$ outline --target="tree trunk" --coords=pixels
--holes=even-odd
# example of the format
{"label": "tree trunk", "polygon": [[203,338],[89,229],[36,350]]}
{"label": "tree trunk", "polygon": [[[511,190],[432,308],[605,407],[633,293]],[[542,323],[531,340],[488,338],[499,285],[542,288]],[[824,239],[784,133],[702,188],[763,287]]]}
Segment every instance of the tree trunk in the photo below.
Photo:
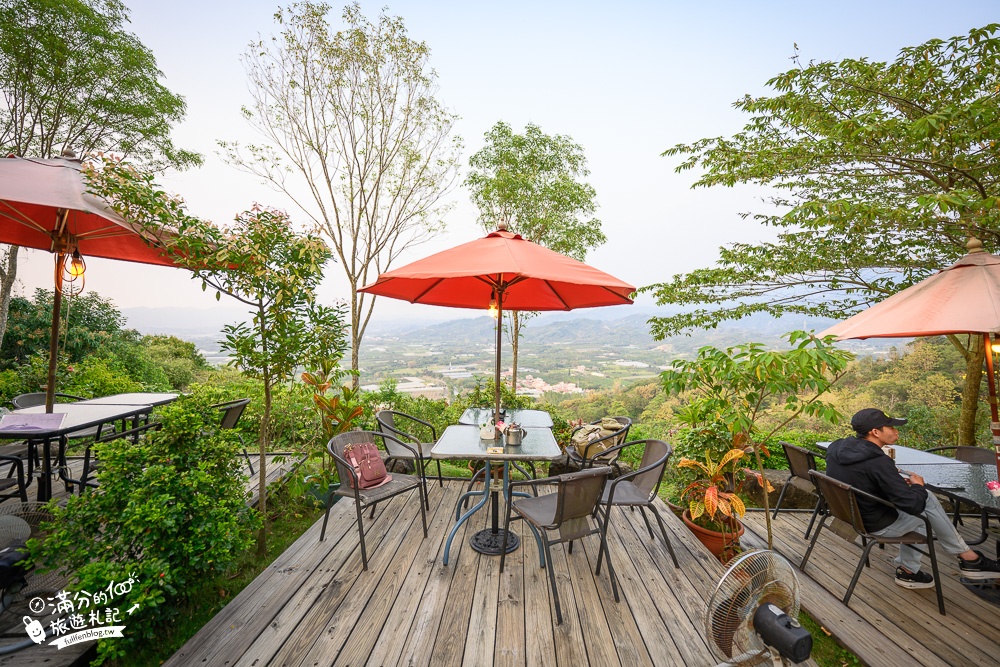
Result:
{"label": "tree trunk", "polygon": [[970,335],[968,348],[965,355],[966,363],[965,381],[962,393],[958,433],[958,445],[976,446],[976,417],[979,401],[985,355],[985,349],[982,335]]}
{"label": "tree trunk", "polygon": [[512,354],[512,374],[511,385],[512,393],[516,398],[517,390],[518,358],[519,350],[520,324],[520,313],[517,311],[512,311],[511,316],[511,332]]}
{"label": "tree trunk", "polygon": [[265,557],[267,550],[266,538],[267,532],[267,509],[266,500],[267,496],[266,479],[267,475],[266,468],[266,455],[269,444],[269,430],[272,395],[269,378],[264,379],[264,409],[261,422],[259,438],[258,495],[258,509],[261,514],[262,520],[260,531],[258,535],[258,556]]}
{"label": "tree trunk", "polygon": [[2,345],[7,326],[12,291],[16,278],[19,247],[12,245],[7,247],[6,252],[0,252],[0,345]]}

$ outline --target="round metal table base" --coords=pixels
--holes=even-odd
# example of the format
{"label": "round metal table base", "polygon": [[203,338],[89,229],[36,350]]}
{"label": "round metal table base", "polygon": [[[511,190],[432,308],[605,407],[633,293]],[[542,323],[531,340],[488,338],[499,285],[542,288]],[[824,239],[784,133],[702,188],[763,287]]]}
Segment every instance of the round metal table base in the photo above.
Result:
{"label": "round metal table base", "polygon": [[[470,543],[473,549],[480,553],[490,555],[500,555],[502,551],[504,532],[501,528],[495,533],[490,529],[485,529],[474,534],[470,539]],[[512,533],[507,537],[507,547],[506,552],[510,553],[518,549],[520,540],[518,536]]]}

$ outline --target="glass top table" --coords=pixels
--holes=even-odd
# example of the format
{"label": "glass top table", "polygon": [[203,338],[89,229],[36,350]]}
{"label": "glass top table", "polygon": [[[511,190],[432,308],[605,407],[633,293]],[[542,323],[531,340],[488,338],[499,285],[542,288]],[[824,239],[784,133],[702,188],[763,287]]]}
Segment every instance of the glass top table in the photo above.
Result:
{"label": "glass top table", "polygon": [[[53,413],[66,415],[59,425],[42,428],[5,428],[0,431],[0,439],[25,439],[32,446],[40,441],[43,447],[42,470],[38,486],[38,500],[43,502],[51,499],[51,444],[53,440],[59,441],[61,447],[65,446],[66,437],[71,433],[95,426],[121,420],[136,419],[150,412],[152,406],[146,403],[137,405],[106,404],[86,404],[80,402],[60,403],[53,405]],[[45,414],[45,405],[13,410],[14,415]]]}
{"label": "glass top table", "polygon": [[139,392],[135,393],[128,393],[118,394],[79,401],[75,402],[78,404],[89,405],[147,405],[155,407],[167,404],[176,400],[180,395],[176,393],[160,393]]}
{"label": "glass top table", "polygon": [[960,501],[973,504],[980,508],[982,521],[982,533],[979,539],[971,541],[968,544],[979,544],[987,539],[988,512],[1000,516],[1000,498],[993,496],[986,486],[987,481],[997,481],[997,470],[995,464],[973,464],[961,462],[957,464],[942,465],[928,464],[898,465],[902,472],[913,472],[923,477],[927,488],[950,498],[953,502]]}
{"label": "glass top table", "polygon": [[[503,439],[484,440],[480,436],[480,427],[476,425],[454,425],[447,427],[431,451],[431,458],[438,459],[482,460],[486,462],[484,469],[484,486],[482,491],[470,491],[460,496],[456,505],[456,522],[450,531],[444,548],[443,563],[447,566],[452,542],[459,529],[467,520],[491,501],[491,527],[474,534],[470,539],[471,546],[478,552],[491,555],[501,555],[505,532],[499,529],[499,494],[502,490],[509,503],[509,465],[515,461],[533,461],[556,460],[562,456],[562,452],[551,430],[545,427],[525,428],[521,446],[506,445]],[[516,550],[520,541],[518,536],[511,534],[507,536],[507,553]],[[463,515],[461,511],[466,499],[473,496],[481,499]],[[499,463],[502,468],[502,478],[491,479],[493,466]]]}
{"label": "glass top table", "polygon": [[[899,445],[895,445],[895,463],[899,466],[926,464],[942,465],[943,464],[960,464],[964,462],[934,453],[915,449]],[[817,442],[816,445],[825,452],[828,448],[831,442]]]}
{"label": "glass top table", "polygon": [[[518,423],[522,427],[535,427],[550,428],[554,425],[550,413],[540,410],[518,409],[514,410],[507,409],[501,411],[503,419],[508,422]],[[459,425],[472,425],[479,426],[491,422],[493,418],[493,408],[467,408],[459,419]]]}

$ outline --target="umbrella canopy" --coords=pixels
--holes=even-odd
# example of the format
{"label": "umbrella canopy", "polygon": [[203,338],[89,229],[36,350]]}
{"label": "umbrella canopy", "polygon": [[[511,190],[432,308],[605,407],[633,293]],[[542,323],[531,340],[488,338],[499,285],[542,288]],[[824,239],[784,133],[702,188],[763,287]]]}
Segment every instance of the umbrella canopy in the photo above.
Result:
{"label": "umbrella canopy", "polygon": [[635,287],[593,267],[524,239],[520,235],[509,233],[502,223],[499,229],[482,238],[438,253],[380,275],[377,280],[358,291],[422,304],[463,308],[488,309],[493,302],[498,309],[495,380],[495,411],[499,414],[500,394],[501,336],[500,318],[504,309],[520,311],[549,311],[613,305],[630,304]]}
{"label": "umbrella canopy", "polygon": [[423,304],[463,308],[486,309],[500,291],[504,310],[550,311],[633,303],[630,297],[635,287],[593,267],[529,241],[502,228],[483,238],[446,250],[380,275],[377,280],[359,291]]}
{"label": "umbrella canopy", "polygon": [[0,160],[0,242],[20,246],[46,250],[55,254],[56,264],[46,407],[51,412],[54,392],[59,320],[62,294],[62,269],[65,258],[77,251],[82,255],[152,264],[173,266],[174,262],[156,243],[152,236],[135,227],[113,212],[102,200],[88,192],[80,161],[73,159],[28,159],[13,157]]}
{"label": "umbrella canopy", "polygon": [[[893,338],[961,334],[985,334],[992,340],[992,335],[1000,332],[1000,258],[984,251],[980,240],[971,238],[967,244],[969,253],[954,264],[865,310],[823,331],[820,336],[832,335],[840,339]],[[986,354],[991,423],[998,470],[1000,474],[1000,429],[991,345]]]}
{"label": "umbrella canopy", "polygon": [[0,223],[0,242],[54,252],[71,252],[76,248],[84,257],[96,257],[170,266],[175,264],[155,243],[154,239],[118,216],[99,198],[89,193],[81,171],[82,162],[72,159],[28,159],[15,157],[0,160]]}

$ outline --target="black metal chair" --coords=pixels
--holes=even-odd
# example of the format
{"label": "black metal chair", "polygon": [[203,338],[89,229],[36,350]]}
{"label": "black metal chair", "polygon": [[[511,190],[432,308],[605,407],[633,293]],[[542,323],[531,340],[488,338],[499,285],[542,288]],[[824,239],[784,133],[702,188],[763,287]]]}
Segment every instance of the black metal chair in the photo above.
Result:
{"label": "black metal chair", "polygon": [[[222,412],[220,423],[220,429],[235,429],[235,428],[251,399],[249,398],[243,398],[232,401],[216,404],[210,407],[218,409]],[[251,476],[255,473],[251,458],[241,434],[236,430],[236,434],[241,444],[243,454],[247,462]]]}
{"label": "black metal chair", "polygon": [[80,475],[78,478],[71,477],[71,469],[64,445],[60,445],[58,474],[70,492],[75,488],[81,495],[86,488],[95,488],[99,486],[96,476],[98,461],[92,452],[92,447],[97,444],[120,438],[132,438],[134,442],[143,433],[153,430],[160,430],[163,426],[162,422],[152,422],[148,421],[122,431],[109,434],[90,442],[85,446]]}
{"label": "black metal chair", "polygon": [[[500,572],[504,570],[508,533],[513,512],[519,516],[512,518],[525,520],[531,527],[539,548],[539,556],[543,568],[548,561],[548,573],[556,612],[557,624],[561,624],[562,617],[551,554],[551,545],[568,541],[568,553],[572,553],[573,541],[591,535],[600,535],[600,552],[608,557],[608,568],[615,600],[619,601],[617,582],[606,543],[606,530],[596,510],[611,470],[610,466],[584,470],[553,478],[513,482],[509,485],[511,495],[519,486],[536,486],[542,484],[555,484],[557,492],[534,497],[518,498],[509,503],[504,526],[504,536],[501,552]],[[557,537],[550,540],[550,531],[556,531]],[[596,526],[591,523],[596,518]]]}
{"label": "black metal chair", "polygon": [[[336,435],[327,443],[327,449],[335,461],[341,485],[334,492],[337,496],[353,498],[355,503],[363,566],[364,571],[368,569],[368,562],[363,521],[363,510],[371,506],[373,519],[376,505],[385,500],[414,489],[418,489],[418,497],[423,484],[421,477],[396,473],[392,473],[392,481],[372,489],[357,489],[357,477],[353,467],[348,463],[344,456],[344,448],[352,444],[377,443],[379,439],[386,443],[393,440],[395,445],[412,450],[411,446],[398,440],[393,436],[382,432],[364,431],[351,431]],[[320,541],[324,541],[331,506],[328,502],[321,531]],[[424,537],[428,536],[424,501],[419,503]],[[416,450],[412,454],[416,458]]]}
{"label": "black metal chair", "polygon": [[[670,445],[660,440],[648,439],[622,443],[614,448],[616,457],[622,449],[636,445],[644,445],[643,454],[637,470],[619,476],[607,484],[598,505],[605,508],[604,531],[610,523],[611,507],[632,508],[638,507],[651,539],[655,537],[646,513],[647,508],[655,515],[665,545],[672,559],[675,568],[679,566],[674,550],[667,534],[663,520],[654,503],[658,493],[667,464],[672,452]],[[596,572],[600,575],[601,557],[599,554]]]}
{"label": "black metal chair", "polygon": [[6,477],[0,478],[0,502],[7,499],[18,498],[23,502],[28,502],[27,489],[27,479],[24,470],[24,461],[20,456],[0,455],[0,470],[4,466],[9,466],[9,470]]}
{"label": "black metal chair", "polygon": [[833,518],[831,529],[839,536],[853,544],[858,535],[862,540],[863,552],[842,602],[847,605],[861,574],[863,567],[870,567],[869,553],[876,544],[926,544],[930,559],[940,614],[945,615],[945,611],[942,590],[930,521],[924,516],[926,535],[911,531],[899,537],[889,537],[872,534],[864,527],[857,501],[858,496],[894,508],[892,503],[813,470],[809,473],[821,495],[828,512],[820,519],[800,566],[803,571],[820,534],[829,518]]}
{"label": "black metal chair", "polygon": [[821,511],[823,502],[809,473],[813,470],[817,470],[817,463],[816,454],[804,448],[785,442],[780,442],[789,464],[790,475],[781,490],[774,508],[772,518],[776,517],[789,486],[792,486],[806,493],[817,496],[817,501],[805,533],[804,537],[808,539],[818,515]]}
{"label": "black metal chair", "polygon": [[[566,447],[566,453],[569,461],[583,469],[599,466],[612,466],[618,474],[622,474],[617,462],[620,451],[619,445],[627,441],[629,430],[633,422],[630,418],[622,416],[611,417],[620,424],[622,428],[618,430],[590,441],[582,453],[574,446]],[[597,420],[590,423],[589,426],[596,426],[601,424],[603,420]],[[571,437],[579,431],[585,427],[581,426],[573,430]]]}
{"label": "black metal chair", "polygon": [[[430,457],[430,452],[437,441],[436,429],[428,422],[404,413],[390,410],[381,410],[376,413],[376,419],[380,431],[410,445],[411,449],[396,447],[391,440],[384,441],[388,455],[386,461],[387,465],[394,460],[409,460],[413,462],[415,473],[421,477],[424,487],[425,504],[429,508],[427,497],[426,470]],[[441,460],[436,460],[439,486],[443,488],[443,480],[441,468]],[[416,452],[415,458],[412,452]]]}

